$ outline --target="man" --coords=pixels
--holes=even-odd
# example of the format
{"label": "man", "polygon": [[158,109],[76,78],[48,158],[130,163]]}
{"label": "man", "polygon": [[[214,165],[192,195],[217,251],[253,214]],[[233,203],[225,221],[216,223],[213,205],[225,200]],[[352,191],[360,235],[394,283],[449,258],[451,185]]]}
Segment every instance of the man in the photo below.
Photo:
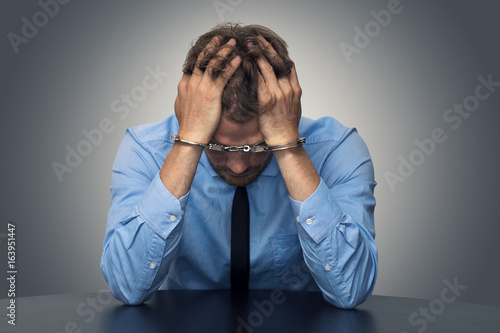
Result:
{"label": "man", "polygon": [[[160,122],[128,129],[117,154],[112,173],[112,197],[101,263],[101,269],[115,297],[127,304],[139,304],[147,300],[159,289],[225,289],[243,281],[243,288],[263,289],[321,290],[326,300],[337,307],[352,308],[365,301],[373,290],[377,273],[377,253],[373,217],[375,202],[373,192],[375,185],[372,163],[367,148],[355,129],[345,127],[329,116],[315,121],[301,117],[301,89],[294,64],[288,56],[286,43],[270,29],[256,25],[245,26],[228,24],[216,27],[199,38],[187,55],[175,105],[175,114]],[[242,229],[233,215],[241,213],[234,207],[241,197],[248,197],[249,227]],[[249,240],[247,259],[236,259],[236,247]],[[249,260],[249,274],[236,269],[245,268],[245,260]]]}

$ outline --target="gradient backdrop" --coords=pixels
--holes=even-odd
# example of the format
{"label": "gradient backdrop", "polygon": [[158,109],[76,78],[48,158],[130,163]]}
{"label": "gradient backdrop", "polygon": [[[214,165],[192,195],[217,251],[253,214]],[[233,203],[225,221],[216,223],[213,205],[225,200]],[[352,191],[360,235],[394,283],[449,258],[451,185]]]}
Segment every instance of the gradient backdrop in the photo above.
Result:
{"label": "gradient backdrop", "polygon": [[[474,95],[481,76],[500,83],[499,4],[492,1],[461,1],[401,0],[398,13],[382,26],[373,24],[374,16],[369,12],[387,9],[389,1],[276,1],[228,0],[212,1],[162,1],[158,0],[126,1],[73,1],[52,9],[53,17],[37,13],[42,10],[38,1],[2,1],[0,30],[4,35],[1,46],[1,99],[2,185],[0,239],[0,269],[7,272],[6,243],[7,221],[17,225],[17,296],[97,291],[107,287],[99,267],[110,195],[109,187],[112,163],[126,128],[162,119],[172,114],[183,62],[192,41],[222,20],[262,24],[271,28],[288,42],[291,56],[295,62],[303,92],[303,114],[309,117],[333,116],[345,125],[357,128],[369,147],[374,162],[377,182],[376,239],[379,250],[379,274],[374,294],[438,299],[446,278],[469,287],[459,296],[460,301],[500,306],[500,241],[499,196],[500,87],[481,88],[480,93],[489,95],[475,105]],[[82,131],[95,129],[107,117],[113,127],[81,162],[59,180],[51,165],[55,161],[65,164],[66,148],[76,149],[85,138]],[[441,128],[447,139],[427,155],[419,152],[415,140],[428,140],[435,128]],[[410,159],[418,165],[392,188],[386,177],[388,172],[397,174],[401,159]],[[21,36],[25,20],[38,22],[38,32],[24,28],[32,36],[19,45],[17,54],[9,39],[9,32]],[[460,118],[462,123],[444,121],[448,109],[465,101],[473,111]],[[163,71],[156,88],[146,92],[141,88],[148,69]],[[114,113],[111,105],[124,106],[120,96],[133,93],[137,98],[128,113]],[[355,42],[356,27],[372,29],[369,43],[359,36]],[[347,59],[339,45],[362,45]],[[8,297],[6,279],[0,279],[0,298]]]}

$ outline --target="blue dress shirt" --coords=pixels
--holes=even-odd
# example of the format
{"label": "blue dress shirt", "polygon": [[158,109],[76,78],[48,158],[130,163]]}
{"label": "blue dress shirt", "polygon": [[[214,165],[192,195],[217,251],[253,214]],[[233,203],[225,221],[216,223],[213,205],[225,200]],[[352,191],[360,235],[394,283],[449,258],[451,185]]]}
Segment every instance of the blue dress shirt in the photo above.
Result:
{"label": "blue dress shirt", "polygon": [[[375,204],[373,193],[375,185],[373,166],[367,147],[355,129],[345,127],[329,116],[315,121],[302,117],[299,127],[300,136],[306,137],[305,149],[321,178],[320,184],[312,195],[303,202],[296,201],[289,196],[277,163],[274,157],[256,181],[247,186],[250,208],[250,289],[321,290],[326,300],[337,307],[352,308],[368,299],[375,284],[377,273],[377,250],[374,240],[375,233],[373,216]],[[111,201],[101,262],[101,270],[114,296],[126,304],[139,304],[147,300],[159,289],[230,289],[230,236],[232,199],[236,188],[227,184],[214,172],[203,152],[189,193],[178,200],[166,188],[159,177],[159,172],[173,144],[169,135],[178,133],[178,123],[173,115],[162,121],[128,129],[118,151],[112,170]]]}

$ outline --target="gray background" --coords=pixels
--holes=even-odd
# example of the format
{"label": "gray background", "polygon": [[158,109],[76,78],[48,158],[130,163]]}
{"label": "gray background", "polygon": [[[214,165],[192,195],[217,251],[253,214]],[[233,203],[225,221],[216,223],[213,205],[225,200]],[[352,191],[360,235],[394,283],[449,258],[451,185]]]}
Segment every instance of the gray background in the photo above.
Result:
{"label": "gray background", "polygon": [[[402,10],[348,63],[339,46],[341,42],[353,44],[356,26],[362,28],[373,19],[369,11],[386,9],[388,1],[231,1],[231,10],[223,13],[222,20],[267,25],[288,42],[303,90],[303,114],[309,117],[333,116],[345,125],[357,128],[369,147],[374,162],[377,182],[376,240],[379,250],[379,274],[374,294],[439,299],[444,279],[455,280],[468,287],[459,297],[460,301],[500,306],[499,231],[498,207],[499,131],[500,88],[481,104],[456,131],[442,119],[445,111],[474,92],[480,75],[500,82],[499,5],[492,1],[459,1],[401,0]],[[116,151],[127,127],[162,119],[171,114],[184,58],[191,42],[221,20],[212,1],[75,1],[60,6],[58,13],[15,53],[7,37],[8,32],[21,33],[23,15],[30,20],[41,9],[36,1],[2,1],[0,30],[4,35],[1,46],[2,178],[0,253],[6,253],[7,221],[17,225],[17,296],[96,291],[107,287],[99,268],[109,200],[110,173]],[[386,171],[396,173],[400,155],[406,158],[417,148],[413,140],[429,138],[434,128],[442,128],[448,137],[404,182],[397,184],[393,192],[385,178]],[[54,160],[65,164],[66,146],[74,148],[85,139],[81,131],[97,128],[103,118],[110,118],[114,127],[81,163],[59,181],[50,165]],[[149,66],[171,74],[123,119],[111,109],[112,102],[141,84]],[[7,297],[6,279],[0,279],[0,298]],[[0,255],[0,270],[6,272],[6,255]]]}

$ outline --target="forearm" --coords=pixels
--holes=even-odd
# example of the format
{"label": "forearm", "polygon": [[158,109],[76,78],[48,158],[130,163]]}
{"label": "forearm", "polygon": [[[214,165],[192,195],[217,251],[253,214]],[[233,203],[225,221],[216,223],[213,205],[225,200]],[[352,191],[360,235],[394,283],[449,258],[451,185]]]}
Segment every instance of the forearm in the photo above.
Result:
{"label": "forearm", "polygon": [[[297,227],[306,263],[318,285],[328,301],[336,306],[344,308],[352,308],[364,301],[370,295],[376,280],[377,270],[377,251],[372,233],[364,225],[371,225],[373,216],[369,214],[360,214],[361,210],[352,215],[343,209],[326,184],[322,181],[316,190],[306,201],[302,202],[291,200],[292,207],[297,218]],[[367,207],[372,205],[372,200],[368,196],[364,203]]]}
{"label": "forearm", "polygon": [[312,163],[303,147],[299,146],[294,148],[273,152],[274,156],[277,161],[289,194],[292,199],[299,201],[304,201],[315,191],[319,184],[320,178]]}
{"label": "forearm", "polygon": [[126,304],[139,304],[145,301],[154,293],[164,280],[169,270],[170,264],[181,237],[183,222],[183,212],[187,203],[188,195],[177,198],[166,188],[160,177],[160,171],[150,171],[146,166],[155,164],[153,157],[140,146],[133,132],[127,132],[118,152],[113,168],[111,190],[112,194],[111,207],[109,212],[101,264],[101,269],[114,296]]}
{"label": "forearm", "polygon": [[366,238],[354,221],[346,216],[340,224],[325,238],[318,243],[312,241],[307,237],[301,237],[301,242],[306,264],[309,268],[317,284],[322,291],[326,300],[337,307],[349,309],[354,308],[363,302],[370,296],[376,281],[377,271],[377,254],[375,246],[371,244],[372,240]]}
{"label": "forearm", "polygon": [[130,305],[141,304],[152,296],[160,286],[167,274],[176,248],[180,239],[180,228],[171,232],[166,240],[156,233],[138,216],[120,227],[110,231],[107,235],[101,262],[101,269],[113,295],[124,303]]}
{"label": "forearm", "polygon": [[179,142],[176,142],[167,156],[160,171],[160,177],[167,190],[178,199],[187,194],[191,186],[203,149],[202,147],[195,146]]}

